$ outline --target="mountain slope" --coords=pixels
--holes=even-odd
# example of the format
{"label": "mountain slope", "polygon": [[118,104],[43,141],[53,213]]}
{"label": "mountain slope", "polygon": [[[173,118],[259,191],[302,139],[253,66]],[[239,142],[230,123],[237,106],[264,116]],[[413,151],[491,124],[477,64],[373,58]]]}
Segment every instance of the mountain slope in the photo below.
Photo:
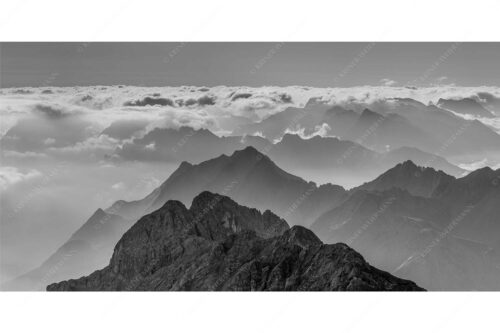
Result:
{"label": "mountain slope", "polygon": [[372,267],[357,253],[344,244],[325,245],[310,231],[302,227],[288,228],[287,223],[270,212],[261,213],[255,210],[240,206],[227,197],[205,192],[195,198],[189,210],[179,201],[169,201],[158,210],[142,218],[127,232],[117,244],[109,265],[87,277],[53,284],[47,287],[47,291],[68,290],[237,290],[245,291],[275,290],[422,290],[412,282],[400,279]]}
{"label": "mountain slope", "polygon": [[307,103],[303,108],[293,107],[286,108],[284,111],[274,114],[263,120],[257,123],[247,124],[239,127],[234,130],[232,134],[235,135],[255,135],[255,133],[260,133],[267,139],[272,141],[281,138],[287,129],[306,128],[306,134],[322,123],[326,113],[332,106],[312,98]]}
{"label": "mountain slope", "polygon": [[434,146],[434,140],[432,136],[428,135],[420,128],[416,126],[403,116],[398,114],[392,113],[380,114],[365,108],[355,123],[342,138],[354,141],[362,140],[368,148],[381,152],[387,151],[387,147],[395,149],[405,146],[415,147],[419,147],[423,150],[428,151]]}
{"label": "mountain slope", "polygon": [[442,108],[453,111],[457,113],[490,118],[495,116],[487,110],[480,104],[475,100],[471,98],[464,98],[459,100],[447,99],[439,99],[437,105]]}
{"label": "mountain slope", "polygon": [[487,156],[489,152],[498,152],[500,148],[500,136],[487,126],[477,120],[466,120],[434,105],[425,105],[412,99],[395,99],[395,103],[390,111],[403,116],[413,125],[423,130],[425,135],[431,138],[434,142],[432,147],[425,145],[419,140],[414,142],[413,146],[428,152],[433,153],[448,158],[467,155]]}
{"label": "mountain slope", "polygon": [[[440,170],[449,175],[456,177],[463,176],[467,171],[449,162],[444,158],[438,155],[428,153],[413,147],[401,147],[382,154],[379,162],[385,167],[385,171],[400,163],[410,160],[414,163],[420,166],[429,167]],[[383,172],[382,170],[379,174]]]}
{"label": "mountain slope", "polygon": [[324,214],[310,227],[325,242],[346,242],[378,267],[414,281],[425,288],[433,290],[500,290],[500,256],[498,251],[500,244],[499,202],[500,202],[499,172],[486,168],[474,172],[464,177],[456,179],[432,168],[422,168],[409,161],[398,165],[372,181],[350,191],[349,197],[337,207]]}
{"label": "mountain slope", "polygon": [[431,290],[500,290],[500,257],[490,253],[493,249],[486,244],[473,241],[456,236],[455,231],[456,226],[466,222],[461,220],[463,215],[455,215],[439,200],[414,196],[403,190],[394,189],[381,192],[356,191],[343,204],[322,216],[312,225],[312,229],[324,242],[345,242],[366,257],[368,261],[383,269],[415,282],[425,288]]}
{"label": "mountain slope", "polygon": [[107,263],[107,259],[112,254],[114,246],[123,234],[130,227],[131,222],[126,220],[119,216],[107,213],[99,208],[81,228],[76,231],[67,242],[62,245],[58,250],[37,268],[3,285],[2,288],[6,290],[43,290],[48,283],[59,280],[73,278],[89,273],[99,267],[104,267]]}
{"label": "mountain slope", "polygon": [[[409,160],[389,170],[372,181],[351,190],[352,193],[358,190],[381,191],[397,188],[406,190],[413,195],[431,198],[442,206],[443,211],[447,210],[453,216],[460,216],[460,223],[453,228],[453,235],[491,246],[496,247],[500,245],[500,204],[500,169],[495,171],[488,167],[476,170],[461,178],[455,178],[432,168],[419,167]],[[443,221],[438,224],[442,227],[451,221]]]}

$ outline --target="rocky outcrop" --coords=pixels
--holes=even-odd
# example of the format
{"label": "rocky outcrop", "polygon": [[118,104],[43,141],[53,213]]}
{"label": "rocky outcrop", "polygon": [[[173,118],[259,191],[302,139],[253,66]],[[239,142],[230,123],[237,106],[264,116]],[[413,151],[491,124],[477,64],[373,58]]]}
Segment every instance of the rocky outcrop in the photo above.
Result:
{"label": "rocky outcrop", "polygon": [[189,210],[179,201],[169,201],[157,211],[143,217],[125,233],[115,247],[113,255],[108,266],[86,277],[48,285],[47,291],[124,290],[239,290],[243,291],[278,290],[288,291],[309,290],[423,290],[411,281],[403,280],[370,266],[361,255],[344,244],[325,245],[308,229],[298,226],[290,228],[286,222],[269,211],[261,213],[257,210],[241,206],[227,197],[204,191],[194,199]]}

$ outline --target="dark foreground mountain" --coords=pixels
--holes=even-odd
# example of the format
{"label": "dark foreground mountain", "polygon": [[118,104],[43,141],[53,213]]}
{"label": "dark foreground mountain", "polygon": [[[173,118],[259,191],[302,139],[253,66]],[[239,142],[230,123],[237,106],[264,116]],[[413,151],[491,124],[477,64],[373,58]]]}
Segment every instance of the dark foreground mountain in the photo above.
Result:
{"label": "dark foreground mountain", "polygon": [[234,152],[231,156],[223,155],[196,165],[185,162],[159,187],[143,199],[129,202],[121,200],[116,202],[105,212],[99,209],[70,240],[65,243],[61,248],[38,268],[1,287],[5,289],[28,290],[37,290],[45,284],[60,280],[82,276],[102,267],[107,263],[114,246],[123,234],[138,218],[159,208],[170,199],[176,199],[188,205],[196,195],[205,190],[228,194],[246,206],[255,207],[263,211],[269,209],[294,224],[310,225],[320,215],[336,205],[346,197],[347,192],[340,186],[330,184],[318,186],[314,183],[305,181],[282,170],[267,157],[250,146],[242,150]]}
{"label": "dark foreground mountain", "polygon": [[48,285],[47,291],[110,290],[220,290],[243,291],[273,290],[277,291],[324,290],[354,291],[359,290],[423,290],[411,281],[403,280],[370,266],[359,254],[344,244],[325,245],[308,229],[297,226],[290,229],[286,222],[268,210],[262,214],[257,210],[241,206],[229,198],[204,191],[194,199],[190,210],[178,201],[169,201],[158,210],[141,218],[133,227],[126,232],[117,244],[108,266],[86,277]]}

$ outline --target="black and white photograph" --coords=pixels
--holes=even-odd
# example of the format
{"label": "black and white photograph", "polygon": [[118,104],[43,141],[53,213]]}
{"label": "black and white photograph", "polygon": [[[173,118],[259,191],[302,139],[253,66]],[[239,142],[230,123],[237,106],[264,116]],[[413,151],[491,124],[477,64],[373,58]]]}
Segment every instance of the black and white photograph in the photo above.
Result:
{"label": "black and white photograph", "polygon": [[[213,20],[228,19],[221,29],[226,32],[237,18],[219,14],[215,3],[205,20],[192,18],[192,31],[175,30],[162,39],[162,30],[154,27],[113,38],[106,33],[120,29],[109,16],[85,38],[70,31],[61,39],[44,38],[43,31],[34,38],[2,38],[0,45],[0,291],[18,305],[18,311],[51,298],[78,319],[96,303],[142,303],[147,316],[164,303],[174,308],[162,320],[180,320],[172,313],[181,309],[189,322],[202,307],[215,313],[207,316],[216,323],[217,314],[252,299],[253,304],[279,302],[288,304],[265,318],[275,330],[281,321],[291,325],[301,308],[308,307],[309,315],[333,302],[344,311],[358,314],[344,323],[347,331],[370,327],[369,315],[383,323],[382,303],[401,309],[418,298],[409,312],[423,320],[419,309],[437,306],[444,299],[447,311],[431,329],[448,332],[450,327],[475,327],[457,322],[468,303],[483,302],[475,296],[494,301],[500,288],[500,41],[469,38],[468,32],[454,32],[463,38],[407,40],[385,36],[400,27],[389,25],[359,39],[328,38],[328,31],[313,30],[310,40],[299,36],[310,17],[292,24],[284,33],[285,40],[241,37],[219,38],[208,30]],[[2,27],[17,19],[26,4],[11,4]],[[62,15],[57,29],[72,28],[71,18]],[[430,330],[428,326],[405,328],[389,323],[395,331]],[[245,312],[259,324],[258,304]],[[78,303],[83,296],[87,305],[70,306],[65,300]],[[127,4],[111,10],[119,17]],[[50,316],[59,317],[57,310],[47,305]],[[252,15],[239,8],[242,21]],[[94,308],[105,319],[112,306],[105,311]],[[263,14],[263,25],[273,15]],[[29,22],[34,11],[24,17]]]}

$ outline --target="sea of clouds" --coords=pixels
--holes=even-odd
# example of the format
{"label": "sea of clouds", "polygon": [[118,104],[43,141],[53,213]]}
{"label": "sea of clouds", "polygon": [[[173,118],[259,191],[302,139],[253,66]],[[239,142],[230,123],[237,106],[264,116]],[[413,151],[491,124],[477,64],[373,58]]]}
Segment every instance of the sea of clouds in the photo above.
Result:
{"label": "sea of clouds", "polygon": [[[85,87],[69,87],[5,88],[0,90],[0,134],[2,138],[2,157],[4,162],[17,161],[16,166],[2,167],[2,188],[19,179],[29,178],[36,174],[36,170],[17,168],[21,160],[26,162],[48,158],[75,160],[82,162],[94,161],[105,155],[112,154],[116,148],[157,128],[177,128],[183,126],[208,129],[218,135],[228,135],[238,126],[259,121],[289,107],[303,107],[312,97],[327,103],[360,110],[366,107],[377,109],[383,108],[395,98],[411,98],[425,104],[437,103],[440,98],[450,99],[473,98],[494,113],[500,111],[494,108],[500,104],[500,87],[469,87],[447,86],[418,87],[368,86],[341,88],[322,88],[295,86],[285,87],[193,87],[189,86],[171,87],[95,86]],[[479,120],[500,133],[500,117]],[[319,126],[313,135],[323,135],[327,132],[323,126]],[[115,125],[113,136],[104,130],[113,124]],[[294,127],[287,131],[307,137]],[[472,115],[456,115],[472,119]]]}

